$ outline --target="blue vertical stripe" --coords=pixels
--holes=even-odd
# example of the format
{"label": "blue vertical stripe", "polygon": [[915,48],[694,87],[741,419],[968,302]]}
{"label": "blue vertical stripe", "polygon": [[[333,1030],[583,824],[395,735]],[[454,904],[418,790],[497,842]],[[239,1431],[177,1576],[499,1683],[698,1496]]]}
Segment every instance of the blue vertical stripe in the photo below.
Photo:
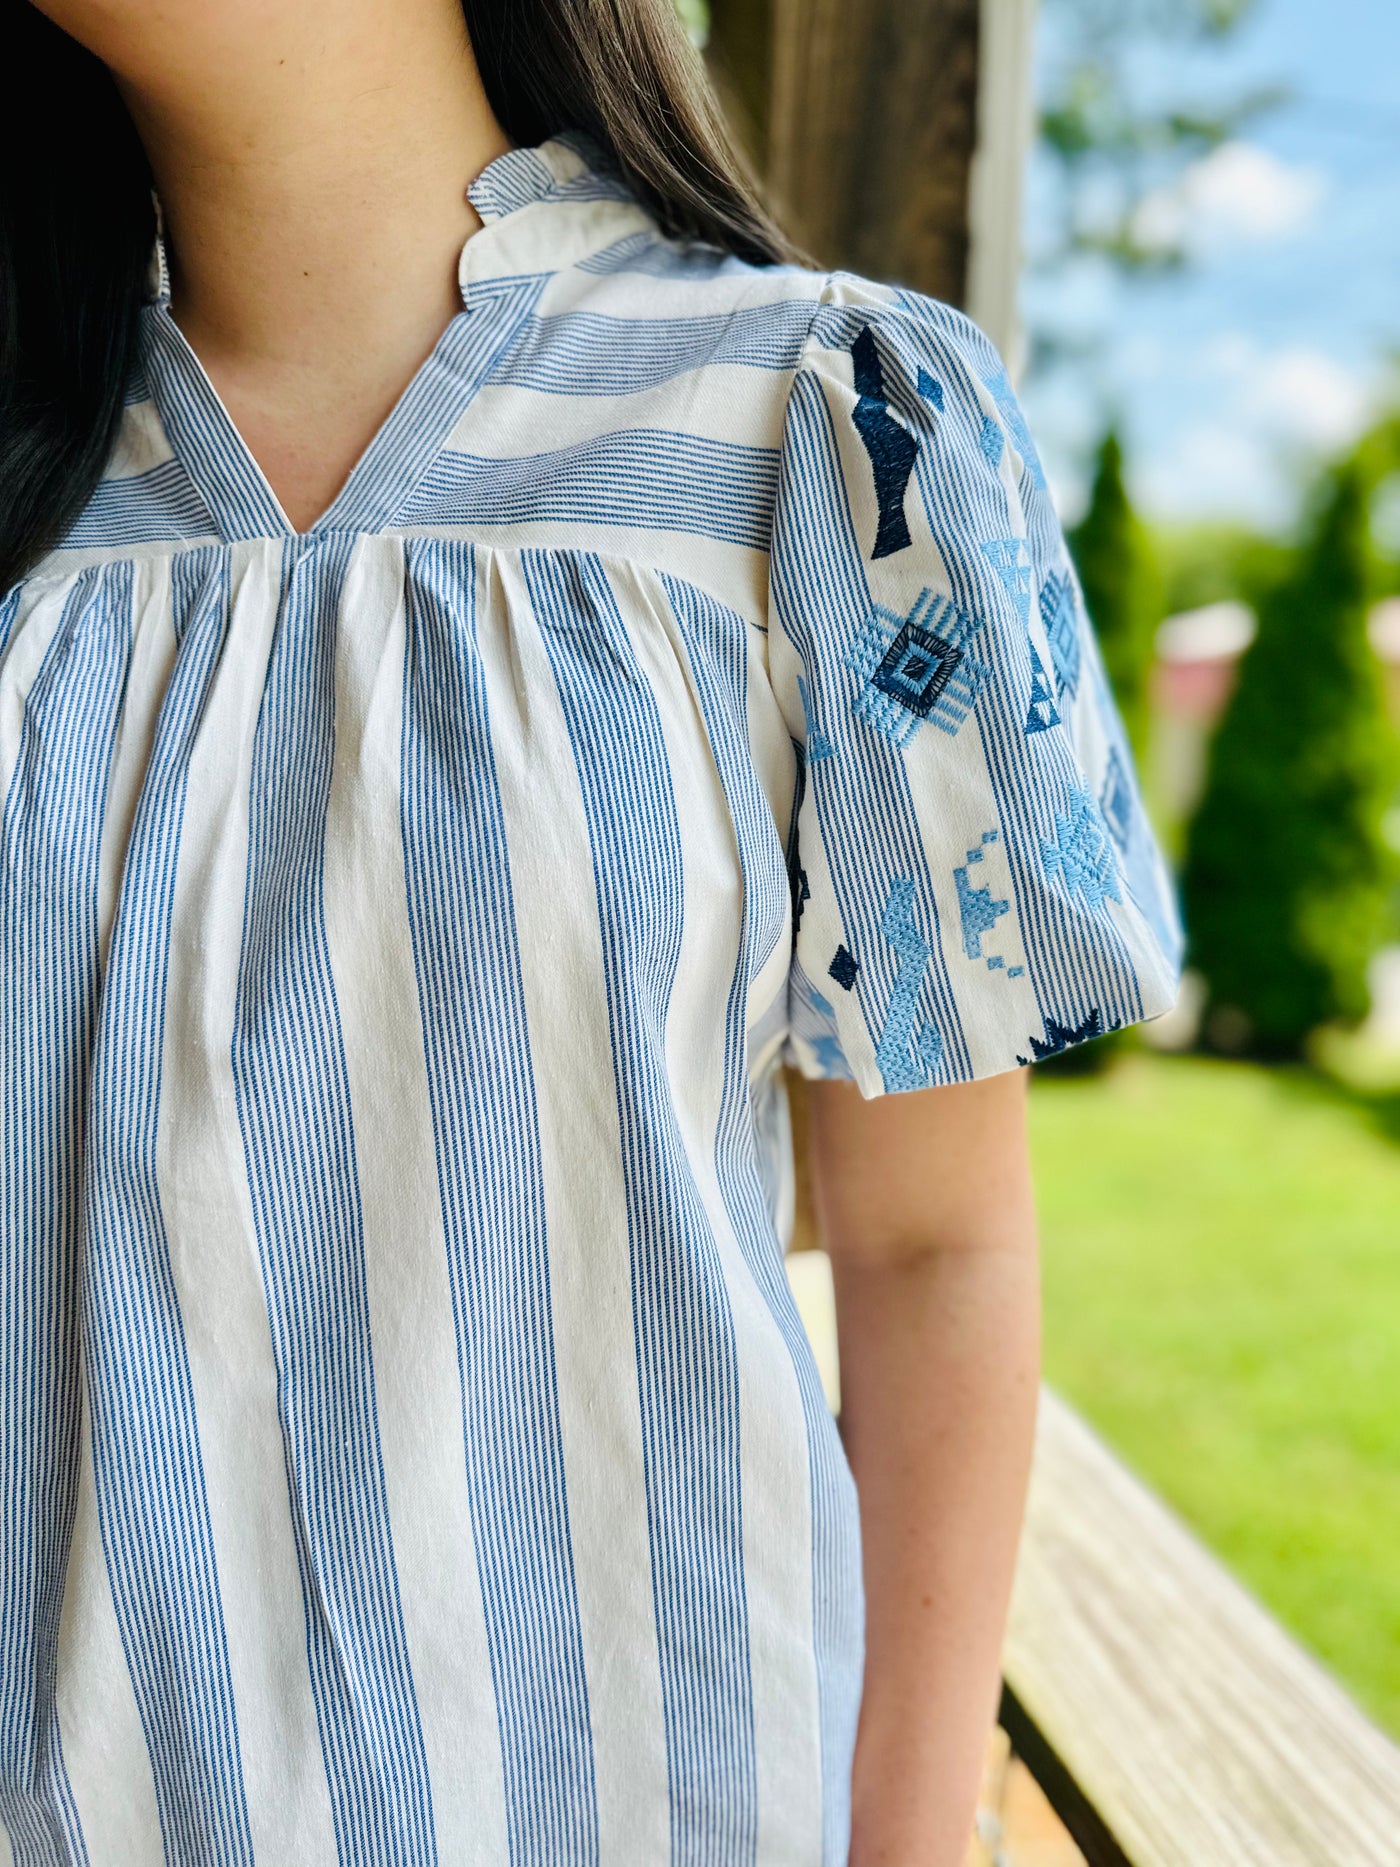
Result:
{"label": "blue vertical stripe", "polygon": [[851,704],[860,678],[845,664],[845,649],[873,606],[856,540],[831,415],[819,380],[800,373],[792,386],[771,558],[773,591],[782,624],[802,660],[812,692],[825,698],[821,729],[839,749],[838,755],[807,761],[807,780],[847,944],[861,957],[857,991],[867,1029],[878,1039],[893,992],[900,960],[881,929],[885,887],[897,876],[914,878],[919,923],[929,932],[932,951],[920,988],[919,1013],[944,1039],[939,1081],[971,1074],[971,1058],[955,994],[903,751],[855,716]]}
{"label": "blue vertical stripe", "polygon": [[176,555],[171,565],[176,661],[165,695],[127,849],[100,1013],[90,1121],[84,1299],[98,1507],[117,1619],[148,1747],[167,1860],[174,1867],[238,1867],[253,1861],[223,1618],[187,1347],[160,1199],[157,1162],[169,949],[189,763],[224,640],[229,599],[227,554],[208,549]]}
{"label": "blue vertical stripe", "polygon": [[0,657],[4,654],[17,616],[24,589],[23,584],[17,584],[0,602]]}
{"label": "blue vertical stripe", "polygon": [[749,986],[772,949],[788,898],[787,871],[773,816],[754,769],[747,731],[747,646],[744,619],[692,586],[663,574],[661,580],[684,641],[705,726],[733,824],[744,883],[744,914],[740,950],[726,1005],[723,1097],[715,1138],[716,1176],[746,1263],[781,1334],[795,1371],[806,1427],[812,1522],[812,1602],[822,1761],[823,1867],[844,1867],[849,1844],[850,1808],[849,1766],[861,1696],[863,1650],[861,1555],[854,1484],[783,1263],[783,1248],[775,1232],[758,1152],[750,1082],[746,1015]]}
{"label": "blue vertical stripe", "polygon": [[88,1858],[62,1754],[56,1703],[57,1649],[63,1590],[77,1498],[80,1448],[79,1263],[84,1114],[99,983],[98,867],[109,767],[123,699],[133,624],[133,571],[129,562],[89,568],[77,576],[26,702],[17,762],[6,799],[0,847],[0,1471],[0,1811],[17,1867],[69,1867]]}
{"label": "blue vertical stripe", "polygon": [[602,943],[624,1170],[651,1567],[665,1725],[673,1867],[732,1867],[753,1859],[757,1813],[750,1650],[744,1579],[737,1353],[722,1262],[688,1164],[671,1097],[665,1052],[667,1013],[681,950],[685,900],[677,806],[658,713],[601,564],[592,554],[524,552],[528,585],[567,723],[589,832]]}
{"label": "blue vertical stripe", "polygon": [[[1079,750],[1063,727],[1028,736],[1023,729],[1030,678],[1028,653],[1005,651],[1023,632],[1018,622],[995,624],[1003,651],[986,656],[990,671],[986,700],[975,709],[984,752],[1003,817],[1006,848],[1032,981],[1041,1015],[1074,1023],[1096,1005],[1107,1027],[1143,1017],[1141,992],[1127,940],[1108,915],[1088,912],[1044,876],[1039,857],[1042,838],[1053,834],[1053,815],[1082,780]],[[941,331],[936,350],[930,341],[925,354],[936,360],[953,392],[945,419],[937,427],[938,448],[921,447],[916,463],[917,481],[934,536],[963,542],[963,548],[944,551],[954,600],[964,609],[985,615],[1009,614],[1011,602],[976,541],[1011,538],[1016,528],[1005,486],[966,433],[958,440],[948,423],[981,424],[981,405],[963,347]],[[1036,567],[1053,560],[1058,532],[1042,521],[1037,535],[1028,541],[1027,560]],[[969,474],[966,461],[975,462],[980,470]]]}
{"label": "blue vertical stripe", "polygon": [[281,604],[253,750],[248,866],[232,1048],[233,1072],[276,1367],[289,1501],[304,1599],[308,1662],[341,1863],[425,1867],[436,1861],[430,1784],[401,1608],[377,1415],[360,1197],[346,1060],[325,924],[324,851],[335,733],[334,668],[338,624],[353,534],[287,540]]}
{"label": "blue vertical stripe", "polygon": [[598,1850],[594,1762],[569,1520],[550,1300],[548,1244],[534,1062],[526,1016],[516,913],[476,626],[474,549],[464,542],[408,541],[406,553],[406,648],[401,756],[401,819],[406,881],[458,1351],[468,1488],[504,1769],[511,1862],[549,1867],[594,1863]]}

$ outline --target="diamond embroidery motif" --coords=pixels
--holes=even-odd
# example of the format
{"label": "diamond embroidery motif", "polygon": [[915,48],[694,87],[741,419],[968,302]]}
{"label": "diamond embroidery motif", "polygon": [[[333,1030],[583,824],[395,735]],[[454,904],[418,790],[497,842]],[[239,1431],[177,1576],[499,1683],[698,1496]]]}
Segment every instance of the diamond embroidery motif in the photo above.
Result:
{"label": "diamond embroidery motif", "polygon": [[938,635],[911,622],[906,622],[872,676],[875,686],[922,718],[926,717],[962,657],[962,650]]}
{"label": "diamond embroidery motif", "polygon": [[850,644],[845,660],[863,680],[852,706],[857,716],[902,748],[926,718],[946,733],[955,734],[983,688],[990,672],[973,651],[972,643],[982,625],[944,598],[925,588],[906,618],[876,605]]}
{"label": "diamond embroidery motif", "polygon": [[1040,611],[1045,628],[1060,695],[1073,694],[1078,684],[1080,661],[1080,647],[1073,591],[1068,575],[1053,572],[1047,579],[1040,593]]}

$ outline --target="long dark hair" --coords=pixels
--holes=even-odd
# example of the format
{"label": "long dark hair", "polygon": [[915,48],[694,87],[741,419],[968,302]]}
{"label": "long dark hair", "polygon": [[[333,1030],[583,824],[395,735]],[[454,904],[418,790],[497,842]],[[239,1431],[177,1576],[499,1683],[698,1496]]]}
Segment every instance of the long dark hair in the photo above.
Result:
{"label": "long dark hair", "polygon": [[[0,35],[9,69],[31,98],[29,110],[0,112],[0,594],[21,578],[66,532],[97,485],[115,438],[136,346],[146,271],[155,231],[150,165],[107,66],[23,0],[0,0]],[[465,20],[490,104],[511,142],[528,147],[566,129],[583,130],[615,158],[631,188],[668,233],[706,240],[755,263],[803,259],[770,217],[720,115],[701,63],[670,0],[462,0]],[[34,136],[32,124],[44,118],[56,126],[54,135]]]}

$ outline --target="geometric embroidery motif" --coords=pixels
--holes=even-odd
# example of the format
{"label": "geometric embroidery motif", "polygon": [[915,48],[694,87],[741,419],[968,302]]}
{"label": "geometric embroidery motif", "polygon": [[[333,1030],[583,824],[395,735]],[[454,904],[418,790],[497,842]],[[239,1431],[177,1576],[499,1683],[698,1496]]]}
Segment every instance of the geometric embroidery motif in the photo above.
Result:
{"label": "geometric embroidery motif", "polygon": [[1041,463],[1023,413],[1004,367],[982,378],[996,401],[1007,431],[1033,482],[1041,492],[1047,490],[1047,484]]}
{"label": "geometric embroidery motif", "polygon": [[989,416],[984,418],[979,439],[981,450],[994,468],[999,464],[1004,448],[1004,436],[999,424]]}
{"label": "geometric embroidery motif", "polygon": [[884,1083],[892,1091],[924,1087],[932,1083],[942,1055],[943,1039],[935,1027],[925,1024],[915,1032],[918,998],[932,949],[916,925],[913,914],[915,884],[911,878],[901,877],[893,883],[882,918],[882,930],[898,956],[898,970],[884,1025],[875,1053]]}
{"label": "geometric embroidery motif", "polygon": [[1122,902],[1116,855],[1102,813],[1088,788],[1075,785],[1071,791],[1068,814],[1055,816],[1056,841],[1041,840],[1042,863],[1047,878],[1058,872],[1071,896],[1080,895],[1091,911],[1097,911],[1106,897]]}
{"label": "geometric embroidery motif", "polygon": [[1130,838],[1133,808],[1132,792],[1127,771],[1115,745],[1110,750],[1100,802],[1104,816],[1120,848],[1126,850]]}
{"label": "geometric embroidery motif", "polygon": [[944,407],[944,392],[942,386],[921,364],[918,369],[916,383],[919,394],[937,410],[942,411]]}
{"label": "geometric embroidery motif", "polygon": [[1029,1038],[1032,1054],[1031,1060],[1018,1055],[1017,1062],[1024,1065],[1033,1060],[1038,1061],[1060,1053],[1070,1046],[1105,1035],[1105,1031],[1099,1007],[1093,1007],[1079,1025],[1064,1025],[1051,1018],[1045,1020],[1045,1040],[1039,1040],[1033,1034]]}
{"label": "geometric embroidery motif", "polygon": [[1026,628],[1032,678],[1024,729],[1028,733],[1041,731],[1060,723],[1047,675],[1029,631],[1032,588],[1032,568],[1025,540],[1016,537],[983,543],[982,551],[996,570],[1022,624]]}
{"label": "geometric embroidery motif", "polygon": [[1022,624],[1028,624],[1030,612],[1032,569],[1024,538],[1013,538],[990,541],[982,545],[983,553],[996,570]]}
{"label": "geometric embroidery motif", "polygon": [[917,439],[888,409],[882,371],[874,333],[869,325],[864,325],[851,345],[854,384],[858,398],[851,417],[870,459],[878,510],[877,530],[871,556],[877,559],[909,547],[911,539],[904,511],[904,498],[918,450]]}
{"label": "geometric embroidery motif", "polygon": [[971,643],[982,623],[967,616],[946,598],[925,588],[906,618],[878,604],[873,608],[848,646],[846,662],[863,681],[853,704],[857,716],[903,748],[925,719],[954,735],[981,692],[990,671],[972,651]]}
{"label": "geometric embroidery motif", "polygon": [[[969,879],[969,866],[984,860],[984,845],[997,840],[998,832],[994,829],[983,833],[980,845],[967,851],[967,866],[958,866],[953,870],[961,919],[962,940],[965,954],[970,959],[982,958],[982,936],[992,931],[998,918],[1009,911],[1009,900],[994,899],[988,886],[974,887]],[[1004,960],[988,955],[985,960],[990,969],[997,969],[1004,965]]]}
{"label": "geometric embroidery motif", "polygon": [[1060,717],[1055,707],[1044,668],[1033,640],[1027,636],[1031,662],[1031,688],[1024,728],[1026,733],[1039,732],[1060,723]]}
{"label": "geometric embroidery motif", "polygon": [[927,717],[961,657],[962,651],[941,637],[907,620],[872,676],[874,685],[920,718]]}
{"label": "geometric embroidery motif", "polygon": [[1056,572],[1048,577],[1040,593],[1040,607],[1061,697],[1067,692],[1073,694],[1078,682],[1080,662],[1080,645],[1072,586],[1066,574]]}
{"label": "geometric embroidery motif", "polygon": [[842,943],[838,948],[829,966],[829,974],[844,991],[852,991],[859,969],[859,962]]}

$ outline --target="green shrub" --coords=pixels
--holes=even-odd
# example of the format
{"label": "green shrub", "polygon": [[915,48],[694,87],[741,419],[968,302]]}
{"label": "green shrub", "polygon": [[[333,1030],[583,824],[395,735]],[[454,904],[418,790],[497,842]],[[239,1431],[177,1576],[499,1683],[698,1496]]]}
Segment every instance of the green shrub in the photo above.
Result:
{"label": "green shrub", "polygon": [[1204,793],[1189,832],[1181,891],[1191,962],[1206,978],[1203,1047],[1279,1058],[1301,1055],[1308,1032],[1324,1021],[1356,1022],[1368,1011],[1367,965],[1381,937],[1394,860],[1382,833],[1382,819],[1396,779],[1396,738],[1386,716],[1379,668],[1366,636],[1371,558],[1368,524],[1369,476],[1357,458],[1329,475],[1308,537],[1281,578],[1260,600],[1257,636],[1241,660],[1236,687],[1210,747]]}
{"label": "green shrub", "polygon": [[1069,541],[1086,603],[1133,752],[1140,763],[1146,758],[1148,727],[1148,685],[1155,629],[1161,618],[1160,583],[1150,537],[1131,505],[1124,479],[1122,446],[1116,430],[1110,427],[1098,449],[1089,507]]}

